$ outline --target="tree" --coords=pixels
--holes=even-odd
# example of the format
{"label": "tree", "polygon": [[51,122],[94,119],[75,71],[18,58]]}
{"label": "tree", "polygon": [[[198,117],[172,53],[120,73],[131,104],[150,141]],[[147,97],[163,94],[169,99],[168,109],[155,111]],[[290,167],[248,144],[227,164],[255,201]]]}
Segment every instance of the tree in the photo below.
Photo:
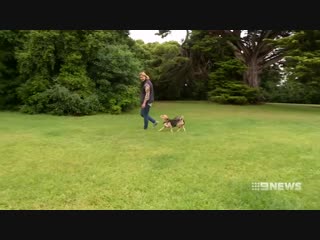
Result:
{"label": "tree", "polygon": [[251,87],[258,88],[260,85],[260,75],[264,69],[280,60],[284,57],[284,49],[280,47],[276,47],[273,40],[291,35],[289,31],[261,30],[245,30],[247,31],[239,30],[209,30],[209,33],[214,36],[218,36],[226,39],[227,44],[233,49],[235,57],[241,61],[245,64],[247,68],[243,75],[243,79],[245,83]]}
{"label": "tree", "polygon": [[[183,99],[200,99],[202,100],[206,99],[207,95],[208,74],[212,66],[212,59],[215,58],[216,53],[214,44],[217,41],[210,36],[210,40],[204,35],[208,35],[207,31],[193,30],[195,31],[186,30],[186,35],[185,39],[181,44],[177,43],[178,48],[176,52],[175,64],[171,65],[170,69],[167,73],[163,72],[163,75],[170,76],[169,79],[174,79],[177,81],[169,82],[175,86],[169,88],[175,90],[177,96],[169,96],[172,98],[176,99],[176,97]],[[163,34],[163,38],[167,34],[166,30],[161,30],[159,35]],[[175,59],[170,59],[171,62]],[[169,97],[167,94],[166,99]]]}
{"label": "tree", "polygon": [[17,94],[16,89],[22,82],[17,67],[17,62],[15,54],[15,49],[19,47],[23,43],[25,31],[13,30],[1,30],[0,33],[0,109],[15,109],[20,103],[20,101]]}
{"label": "tree", "polygon": [[[243,75],[243,79],[246,84],[251,87],[258,88],[260,84],[260,80],[259,77],[263,70],[272,64],[277,62],[283,58],[283,49],[279,47],[275,47],[273,40],[291,35],[289,31],[260,30],[208,30],[208,33],[214,37],[223,38],[226,42],[232,49],[235,57],[244,63],[247,68]],[[159,34],[165,35],[168,34],[169,30],[160,30]]]}
{"label": "tree", "polygon": [[288,85],[293,86],[299,86],[300,89],[294,88],[296,92],[297,91],[301,92],[300,88],[304,88],[303,95],[303,100],[299,99],[299,101],[303,101],[305,103],[320,103],[320,30],[305,30],[301,31],[295,31],[294,34],[287,38],[278,40],[278,44],[282,47],[286,49],[285,53],[286,55],[284,65],[285,72],[286,72]]}
{"label": "tree", "polygon": [[130,48],[136,43],[128,37],[128,31],[111,31],[69,30],[65,31],[55,30],[41,31],[33,30],[28,32],[22,47],[17,49],[15,53],[18,63],[18,68],[20,75],[24,82],[16,89],[23,105],[21,111],[31,113],[49,113],[61,115],[77,115],[92,114],[98,111],[116,113],[121,113],[136,104],[137,95],[137,77],[140,66]]}
{"label": "tree", "polygon": [[145,70],[149,73],[154,83],[154,89],[156,93],[157,91],[156,98],[158,99],[169,100],[173,100],[180,99],[184,97],[187,97],[184,90],[188,80],[188,76],[189,59],[180,55],[180,46],[178,42],[172,41],[160,44],[161,43],[150,43],[145,45],[145,49],[148,49],[151,55],[149,57],[146,61],[146,66]]}

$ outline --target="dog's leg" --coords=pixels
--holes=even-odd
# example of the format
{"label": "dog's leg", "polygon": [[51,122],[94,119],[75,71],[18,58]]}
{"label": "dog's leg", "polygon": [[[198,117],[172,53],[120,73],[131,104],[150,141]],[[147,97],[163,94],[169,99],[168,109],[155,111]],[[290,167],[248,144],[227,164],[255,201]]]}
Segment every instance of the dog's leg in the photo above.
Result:
{"label": "dog's leg", "polygon": [[182,129],[180,128],[176,131],[178,132]]}
{"label": "dog's leg", "polygon": [[158,131],[162,131],[165,127],[163,127]]}
{"label": "dog's leg", "polygon": [[173,128],[171,126],[170,130],[172,134],[173,132]]}
{"label": "dog's leg", "polygon": [[184,133],[186,130],[184,126],[183,125]]}

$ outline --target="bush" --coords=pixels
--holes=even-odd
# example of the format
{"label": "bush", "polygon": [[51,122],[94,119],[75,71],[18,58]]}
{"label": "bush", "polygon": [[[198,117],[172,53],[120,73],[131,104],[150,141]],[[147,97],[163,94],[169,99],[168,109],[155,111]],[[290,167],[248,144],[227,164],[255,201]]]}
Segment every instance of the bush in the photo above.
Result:
{"label": "bush", "polygon": [[233,104],[242,105],[250,103],[250,104],[254,104],[258,103],[262,101],[262,95],[261,95],[259,90],[254,88],[251,88],[243,84],[235,83],[230,82],[232,83],[225,84],[225,88],[219,87],[217,88],[212,91],[208,92],[208,100],[214,102],[216,102],[222,104]]}
{"label": "bush", "polygon": [[229,95],[223,94],[224,95],[216,96],[209,96],[208,99],[210,101],[222,104],[226,104],[227,102],[227,98],[228,100]]}
{"label": "bush", "polygon": [[242,96],[232,96],[225,94],[224,94],[220,96],[211,96],[209,99],[210,101],[215,102],[222,104],[228,104],[243,105],[248,103],[248,101],[246,97]]}
{"label": "bush", "polygon": [[37,75],[29,79],[23,84],[19,87],[17,89],[18,96],[21,100],[23,103],[30,104],[30,97],[38,93],[40,93],[44,91],[49,88],[50,83],[47,77],[39,76],[41,75]]}
{"label": "bush", "polygon": [[96,92],[99,100],[102,106],[101,112],[102,111],[103,112],[115,114],[119,114],[122,112],[128,111],[128,110],[132,109],[138,105],[139,101],[138,95],[138,91],[139,89],[135,86],[127,86],[123,84],[115,84],[112,86],[109,85],[109,88],[101,88]]}
{"label": "bush", "polygon": [[239,105],[244,105],[248,103],[248,99],[246,97],[242,96],[230,96],[228,99],[228,103]]}
{"label": "bush", "polygon": [[93,114],[99,111],[101,107],[97,96],[93,94],[86,97],[82,97],[77,93],[71,92],[66,88],[60,85],[56,85],[51,88],[44,91],[36,94],[32,96],[28,99],[28,104],[22,106],[21,111],[23,112],[32,114],[37,113],[48,113],[56,115],[84,115]]}

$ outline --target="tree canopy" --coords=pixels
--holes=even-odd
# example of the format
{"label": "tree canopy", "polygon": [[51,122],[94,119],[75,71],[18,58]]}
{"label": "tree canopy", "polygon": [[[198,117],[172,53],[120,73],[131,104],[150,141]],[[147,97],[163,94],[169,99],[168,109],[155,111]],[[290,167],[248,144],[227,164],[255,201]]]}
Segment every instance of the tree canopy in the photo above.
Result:
{"label": "tree canopy", "polygon": [[[187,30],[184,42],[169,41],[162,43],[145,43],[140,40],[131,39],[128,30],[0,30],[0,108],[18,110],[28,113],[46,113],[62,115],[82,115],[100,112],[118,114],[138,106],[139,90],[138,71],[146,71],[154,83],[155,96],[156,100],[207,100],[220,103],[241,104],[254,104],[269,101],[279,102],[320,103],[320,30]],[[165,38],[171,30],[159,30],[159,35]]]}

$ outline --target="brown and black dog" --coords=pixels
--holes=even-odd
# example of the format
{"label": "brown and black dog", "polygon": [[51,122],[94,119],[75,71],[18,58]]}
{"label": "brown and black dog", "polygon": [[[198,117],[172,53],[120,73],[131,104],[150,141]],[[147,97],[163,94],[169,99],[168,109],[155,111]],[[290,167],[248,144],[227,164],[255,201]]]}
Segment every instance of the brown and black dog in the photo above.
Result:
{"label": "brown and black dog", "polygon": [[186,131],[185,127],[185,123],[184,116],[177,116],[173,119],[169,119],[169,118],[166,114],[162,115],[159,117],[163,119],[163,124],[164,126],[158,131],[162,131],[165,128],[170,128],[170,131],[173,132],[173,128],[175,127],[179,127],[178,128],[177,132],[181,130],[181,128],[185,131]]}

